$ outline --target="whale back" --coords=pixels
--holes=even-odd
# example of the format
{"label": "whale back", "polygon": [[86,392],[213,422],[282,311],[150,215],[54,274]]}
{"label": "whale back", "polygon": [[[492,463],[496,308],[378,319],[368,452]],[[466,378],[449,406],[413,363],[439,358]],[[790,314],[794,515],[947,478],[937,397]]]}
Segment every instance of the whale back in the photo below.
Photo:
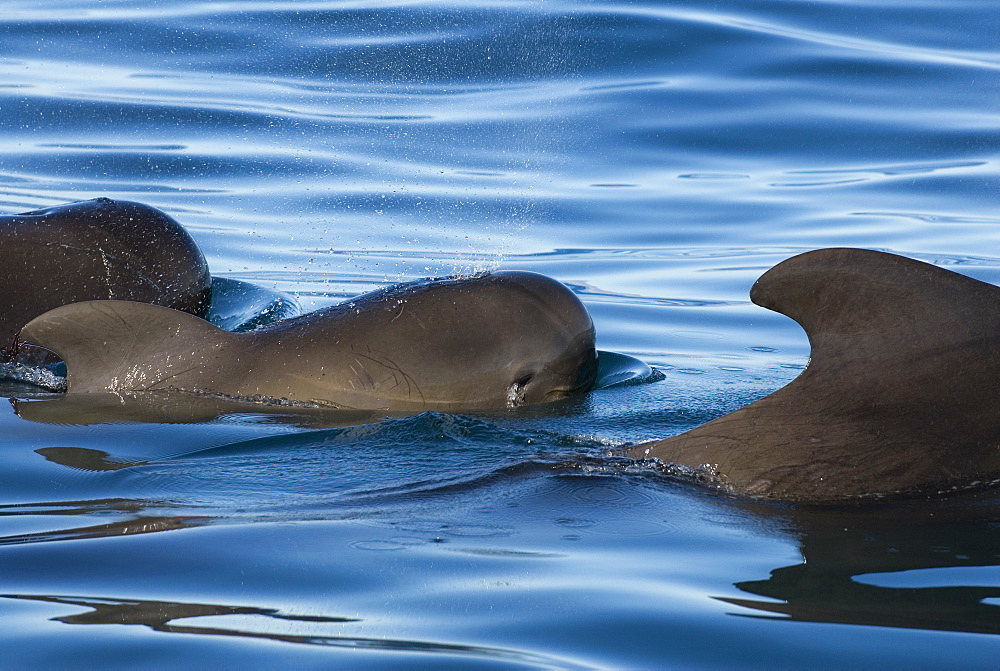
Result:
{"label": "whale back", "polygon": [[67,363],[69,393],[177,390],[290,400],[350,409],[416,411],[428,409],[495,409],[552,401],[589,388],[597,375],[594,330],[589,314],[569,289],[552,279],[532,273],[510,272],[463,278],[415,282],[362,296],[348,303],[287,320],[250,333],[228,333],[196,317],[162,307],[122,301],[90,301],[57,308],[27,323],[18,339],[54,351]]}
{"label": "whale back", "polygon": [[249,378],[278,396],[311,400],[332,384],[338,388],[337,403],[352,408],[380,408],[389,410],[456,409],[468,410],[513,407],[553,401],[589,389],[597,375],[594,327],[586,308],[567,287],[548,277],[529,272],[505,271],[473,276],[411,282],[361,296],[344,304],[297,317],[255,332],[258,343],[278,343],[286,353],[281,371],[259,367]]}
{"label": "whale back", "polygon": [[51,309],[79,301],[106,299],[141,301],[173,308],[201,316],[207,312],[211,291],[211,279],[205,259],[193,240],[175,220],[155,208],[137,203],[100,198],[16,215],[0,216],[0,286],[0,338],[5,345],[22,325]]}
{"label": "whale back", "polygon": [[1000,477],[1000,404],[997,399],[997,382],[1000,378],[1000,288],[925,263],[890,254],[860,249],[826,249],[795,256],[766,272],[750,290],[753,302],[791,317],[805,329],[812,351],[807,368],[787,386],[752,404],[681,435],[630,449],[633,456],[650,456],[685,465],[714,467],[737,492],[780,498],[821,500],[953,485]]}

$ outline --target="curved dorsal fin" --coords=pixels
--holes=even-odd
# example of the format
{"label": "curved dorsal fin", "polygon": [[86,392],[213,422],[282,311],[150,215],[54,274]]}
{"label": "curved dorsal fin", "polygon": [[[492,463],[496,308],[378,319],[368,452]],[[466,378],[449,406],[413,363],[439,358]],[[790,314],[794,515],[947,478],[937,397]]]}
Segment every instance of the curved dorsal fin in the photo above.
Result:
{"label": "curved dorsal fin", "polygon": [[795,256],[765,273],[750,291],[753,302],[790,316],[805,328],[813,352],[806,370],[785,387],[752,404],[684,434],[630,449],[632,456],[652,456],[689,466],[712,465],[740,492],[784,498],[825,499],[906,490],[1000,476],[1000,401],[997,394],[1000,377],[1000,288],[928,264],[890,254],[858,249],[826,249]]}
{"label": "curved dorsal fin", "polygon": [[76,303],[56,308],[34,319],[22,328],[17,340],[52,350],[66,362],[68,377],[68,392],[85,392],[162,389],[174,386],[190,388],[190,376],[210,371],[213,352],[237,335],[226,332],[199,318],[176,310],[137,302],[101,300]]}
{"label": "curved dorsal fin", "polygon": [[918,356],[938,355],[945,350],[964,347],[972,340],[993,338],[1000,334],[1000,288],[920,261],[887,253],[860,249],[834,248],[809,252],[790,258],[764,273],[751,288],[750,296],[753,303],[789,316],[804,328],[811,344],[811,365],[860,366],[850,374],[863,374],[877,363]]}

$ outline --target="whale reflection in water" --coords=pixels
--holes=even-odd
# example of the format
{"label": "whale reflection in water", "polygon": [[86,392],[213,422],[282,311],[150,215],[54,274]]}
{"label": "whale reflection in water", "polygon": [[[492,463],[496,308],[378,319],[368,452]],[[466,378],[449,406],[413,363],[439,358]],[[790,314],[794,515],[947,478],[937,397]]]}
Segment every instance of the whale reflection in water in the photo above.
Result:
{"label": "whale reflection in water", "polygon": [[[356,618],[329,616],[287,614],[277,609],[211,604],[34,594],[0,594],[0,598],[59,604],[90,609],[86,612],[52,618],[56,621],[74,625],[141,625],[161,633],[204,635],[260,639],[287,643],[345,648],[355,650],[456,656],[484,663],[488,661],[548,668],[578,668],[575,664],[553,657],[505,648],[389,638],[357,637],[316,633],[317,625],[330,624],[342,631],[344,626],[364,622]],[[251,627],[237,628],[225,620],[215,627],[201,624],[208,618],[229,616],[251,617]],[[303,634],[287,633],[296,623],[302,623]],[[186,624],[177,621],[197,617],[200,624]],[[273,625],[268,621],[280,621],[280,628]]]}

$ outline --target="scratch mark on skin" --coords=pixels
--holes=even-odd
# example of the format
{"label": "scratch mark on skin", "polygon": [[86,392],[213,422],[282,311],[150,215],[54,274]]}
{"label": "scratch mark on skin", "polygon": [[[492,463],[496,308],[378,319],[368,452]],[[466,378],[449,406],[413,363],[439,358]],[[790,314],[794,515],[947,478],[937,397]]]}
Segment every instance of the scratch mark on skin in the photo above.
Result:
{"label": "scratch mark on skin", "polygon": [[[164,384],[168,381],[183,375],[187,373],[199,370],[199,366],[192,366],[169,375],[165,375],[153,381],[148,385],[138,391],[153,391],[157,387]],[[183,389],[183,387],[178,387],[178,389]]]}
{"label": "scratch mark on skin", "polygon": [[376,388],[377,384],[368,371],[368,368],[361,359],[367,360],[384,368],[389,371],[394,383],[389,389],[394,389],[401,386],[405,383],[407,388],[406,393],[407,397],[419,396],[421,404],[426,402],[423,394],[413,378],[405,373],[399,366],[389,359],[381,359],[376,357],[355,352],[354,355],[357,362],[364,367],[367,379],[369,380],[372,389]]}
{"label": "scratch mark on skin", "polygon": [[108,299],[110,300],[114,298],[111,266],[107,256],[103,250],[98,250],[100,253],[101,259],[105,269],[107,288],[108,286]]}
{"label": "scratch mark on skin", "polygon": [[114,254],[109,254],[103,249],[58,242],[43,242],[38,245],[46,247],[59,247],[64,249],[92,254],[99,254],[107,274],[109,289],[109,299],[115,299],[110,293],[112,284],[111,279],[111,262],[119,263],[129,271],[135,273],[138,279],[154,288],[161,288],[161,282],[147,274],[142,267],[137,267],[134,262],[130,261],[125,257]]}
{"label": "scratch mark on skin", "polygon": [[[360,380],[360,373],[354,366],[354,364],[350,364],[349,367],[353,374]],[[357,386],[355,384],[354,379],[349,378],[348,380],[353,390],[357,390]],[[361,364],[358,360],[356,363]]]}
{"label": "scratch mark on skin", "polygon": [[124,368],[130,354],[135,348],[135,344],[138,338],[136,331],[128,328],[128,322],[118,311],[113,308],[106,308],[103,306],[99,309],[106,318],[114,318],[125,328],[129,335],[127,346],[121,348],[118,354],[118,359],[116,368]]}
{"label": "scratch mark on skin", "polygon": [[[355,362],[350,365],[350,367],[358,381],[361,385],[362,389],[375,389],[376,385],[375,381],[368,371],[365,362],[355,356]],[[356,364],[359,368],[354,368]]]}

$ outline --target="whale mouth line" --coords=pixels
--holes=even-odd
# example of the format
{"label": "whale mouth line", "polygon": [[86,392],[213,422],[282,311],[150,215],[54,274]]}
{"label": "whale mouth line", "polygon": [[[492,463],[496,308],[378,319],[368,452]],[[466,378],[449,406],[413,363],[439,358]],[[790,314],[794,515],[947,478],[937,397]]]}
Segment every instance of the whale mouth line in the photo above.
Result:
{"label": "whale mouth line", "polygon": [[544,399],[545,402],[549,402],[566,399],[574,395],[585,388],[581,386],[582,387],[570,388],[560,388],[551,390],[545,394]]}
{"label": "whale mouth line", "polygon": [[545,393],[543,402],[549,402],[566,399],[593,389],[594,381],[589,378],[574,384],[558,386]]}
{"label": "whale mouth line", "polygon": [[525,405],[525,389],[534,377],[534,374],[529,373],[514,381],[508,388],[506,398],[506,403],[508,408],[513,408]]}

